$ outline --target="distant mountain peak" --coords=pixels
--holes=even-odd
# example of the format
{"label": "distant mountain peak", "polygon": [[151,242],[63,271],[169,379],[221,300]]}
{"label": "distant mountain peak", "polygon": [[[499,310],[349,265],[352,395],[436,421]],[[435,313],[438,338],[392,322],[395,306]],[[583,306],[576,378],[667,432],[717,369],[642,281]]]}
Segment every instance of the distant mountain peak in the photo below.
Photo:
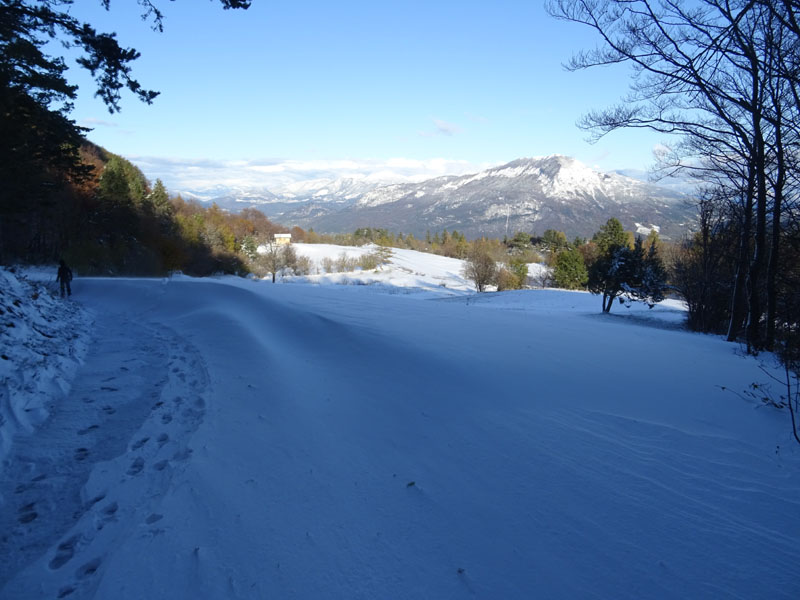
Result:
{"label": "distant mountain peak", "polygon": [[443,176],[415,183],[380,183],[369,177],[310,180],[292,183],[273,190],[264,190],[260,198],[254,190],[242,190],[212,199],[222,206],[239,210],[246,203],[256,206],[277,222],[331,232],[351,231],[359,227],[374,226],[417,235],[427,230],[456,229],[470,236],[501,236],[518,231],[542,233],[546,229],[562,230],[570,236],[589,236],[611,217],[618,217],[627,229],[636,231],[644,225],[660,228],[664,237],[679,237],[686,231],[694,213],[686,204],[684,194],[617,173],[604,173],[591,168],[574,158],[559,154],[546,156],[521,158],[471,174]]}

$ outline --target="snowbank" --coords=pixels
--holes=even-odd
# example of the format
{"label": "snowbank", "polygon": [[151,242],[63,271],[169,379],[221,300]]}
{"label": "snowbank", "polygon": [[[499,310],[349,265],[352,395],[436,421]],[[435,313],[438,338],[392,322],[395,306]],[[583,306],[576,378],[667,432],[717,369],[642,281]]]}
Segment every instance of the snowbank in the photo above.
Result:
{"label": "snowbank", "polygon": [[48,416],[48,406],[64,396],[87,349],[90,318],[88,311],[79,304],[59,298],[54,287],[22,278],[17,270],[0,268],[0,374],[0,462],[7,456],[14,436],[20,433],[29,433]]}

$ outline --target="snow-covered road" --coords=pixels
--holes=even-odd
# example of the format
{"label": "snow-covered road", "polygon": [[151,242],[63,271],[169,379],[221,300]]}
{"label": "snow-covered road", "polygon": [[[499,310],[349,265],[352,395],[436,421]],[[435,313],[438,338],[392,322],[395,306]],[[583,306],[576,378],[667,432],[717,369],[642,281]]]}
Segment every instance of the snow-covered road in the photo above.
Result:
{"label": "snow-covered road", "polygon": [[15,443],[13,467],[3,472],[0,553],[0,596],[11,598],[726,598],[794,598],[800,589],[796,576],[775,559],[800,560],[800,454],[789,443],[783,414],[748,404],[719,388],[744,389],[759,372],[719,339],[630,323],[573,310],[497,310],[462,298],[443,302],[373,294],[366,290],[179,278],[172,280],[79,280],[78,299],[97,315],[92,344],[70,392],[36,434]]}

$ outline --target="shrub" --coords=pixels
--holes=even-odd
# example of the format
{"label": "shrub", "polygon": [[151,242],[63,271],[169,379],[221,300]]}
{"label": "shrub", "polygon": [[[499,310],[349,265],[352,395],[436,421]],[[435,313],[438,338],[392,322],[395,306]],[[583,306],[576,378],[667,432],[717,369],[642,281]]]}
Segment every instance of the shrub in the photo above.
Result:
{"label": "shrub", "polygon": [[517,289],[521,289],[521,283],[517,275],[505,268],[502,268],[497,271],[496,280],[497,290],[501,291]]}
{"label": "shrub", "polygon": [[375,253],[370,253],[359,256],[358,263],[361,269],[366,271],[370,270],[374,270],[378,268],[379,264],[379,256]]}

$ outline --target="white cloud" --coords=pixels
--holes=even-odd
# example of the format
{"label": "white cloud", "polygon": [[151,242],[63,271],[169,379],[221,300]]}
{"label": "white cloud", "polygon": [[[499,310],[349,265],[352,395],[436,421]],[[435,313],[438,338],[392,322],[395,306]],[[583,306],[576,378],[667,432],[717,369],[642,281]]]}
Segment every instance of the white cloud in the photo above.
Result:
{"label": "white cloud", "polygon": [[78,125],[91,128],[98,127],[103,127],[114,128],[118,127],[118,124],[113,122],[95,118],[87,118],[81,120]]}
{"label": "white cloud", "polygon": [[433,118],[434,129],[420,132],[419,135],[422,137],[453,136],[462,133],[463,129],[459,126],[442,120]]}
{"label": "white cloud", "polygon": [[458,126],[438,119],[434,119],[434,124],[438,132],[444,135],[451,136],[462,132],[462,129]]}
{"label": "white cloud", "polygon": [[397,157],[384,160],[370,159],[337,159],[329,160],[263,159],[247,161],[132,156],[127,157],[140,168],[150,180],[161,179],[171,191],[200,191],[218,186],[245,188],[276,189],[295,183],[309,180],[350,178],[391,183],[397,182],[418,181],[445,175],[457,175],[477,172],[492,165],[471,163],[467,161],[438,158],[423,160]]}

